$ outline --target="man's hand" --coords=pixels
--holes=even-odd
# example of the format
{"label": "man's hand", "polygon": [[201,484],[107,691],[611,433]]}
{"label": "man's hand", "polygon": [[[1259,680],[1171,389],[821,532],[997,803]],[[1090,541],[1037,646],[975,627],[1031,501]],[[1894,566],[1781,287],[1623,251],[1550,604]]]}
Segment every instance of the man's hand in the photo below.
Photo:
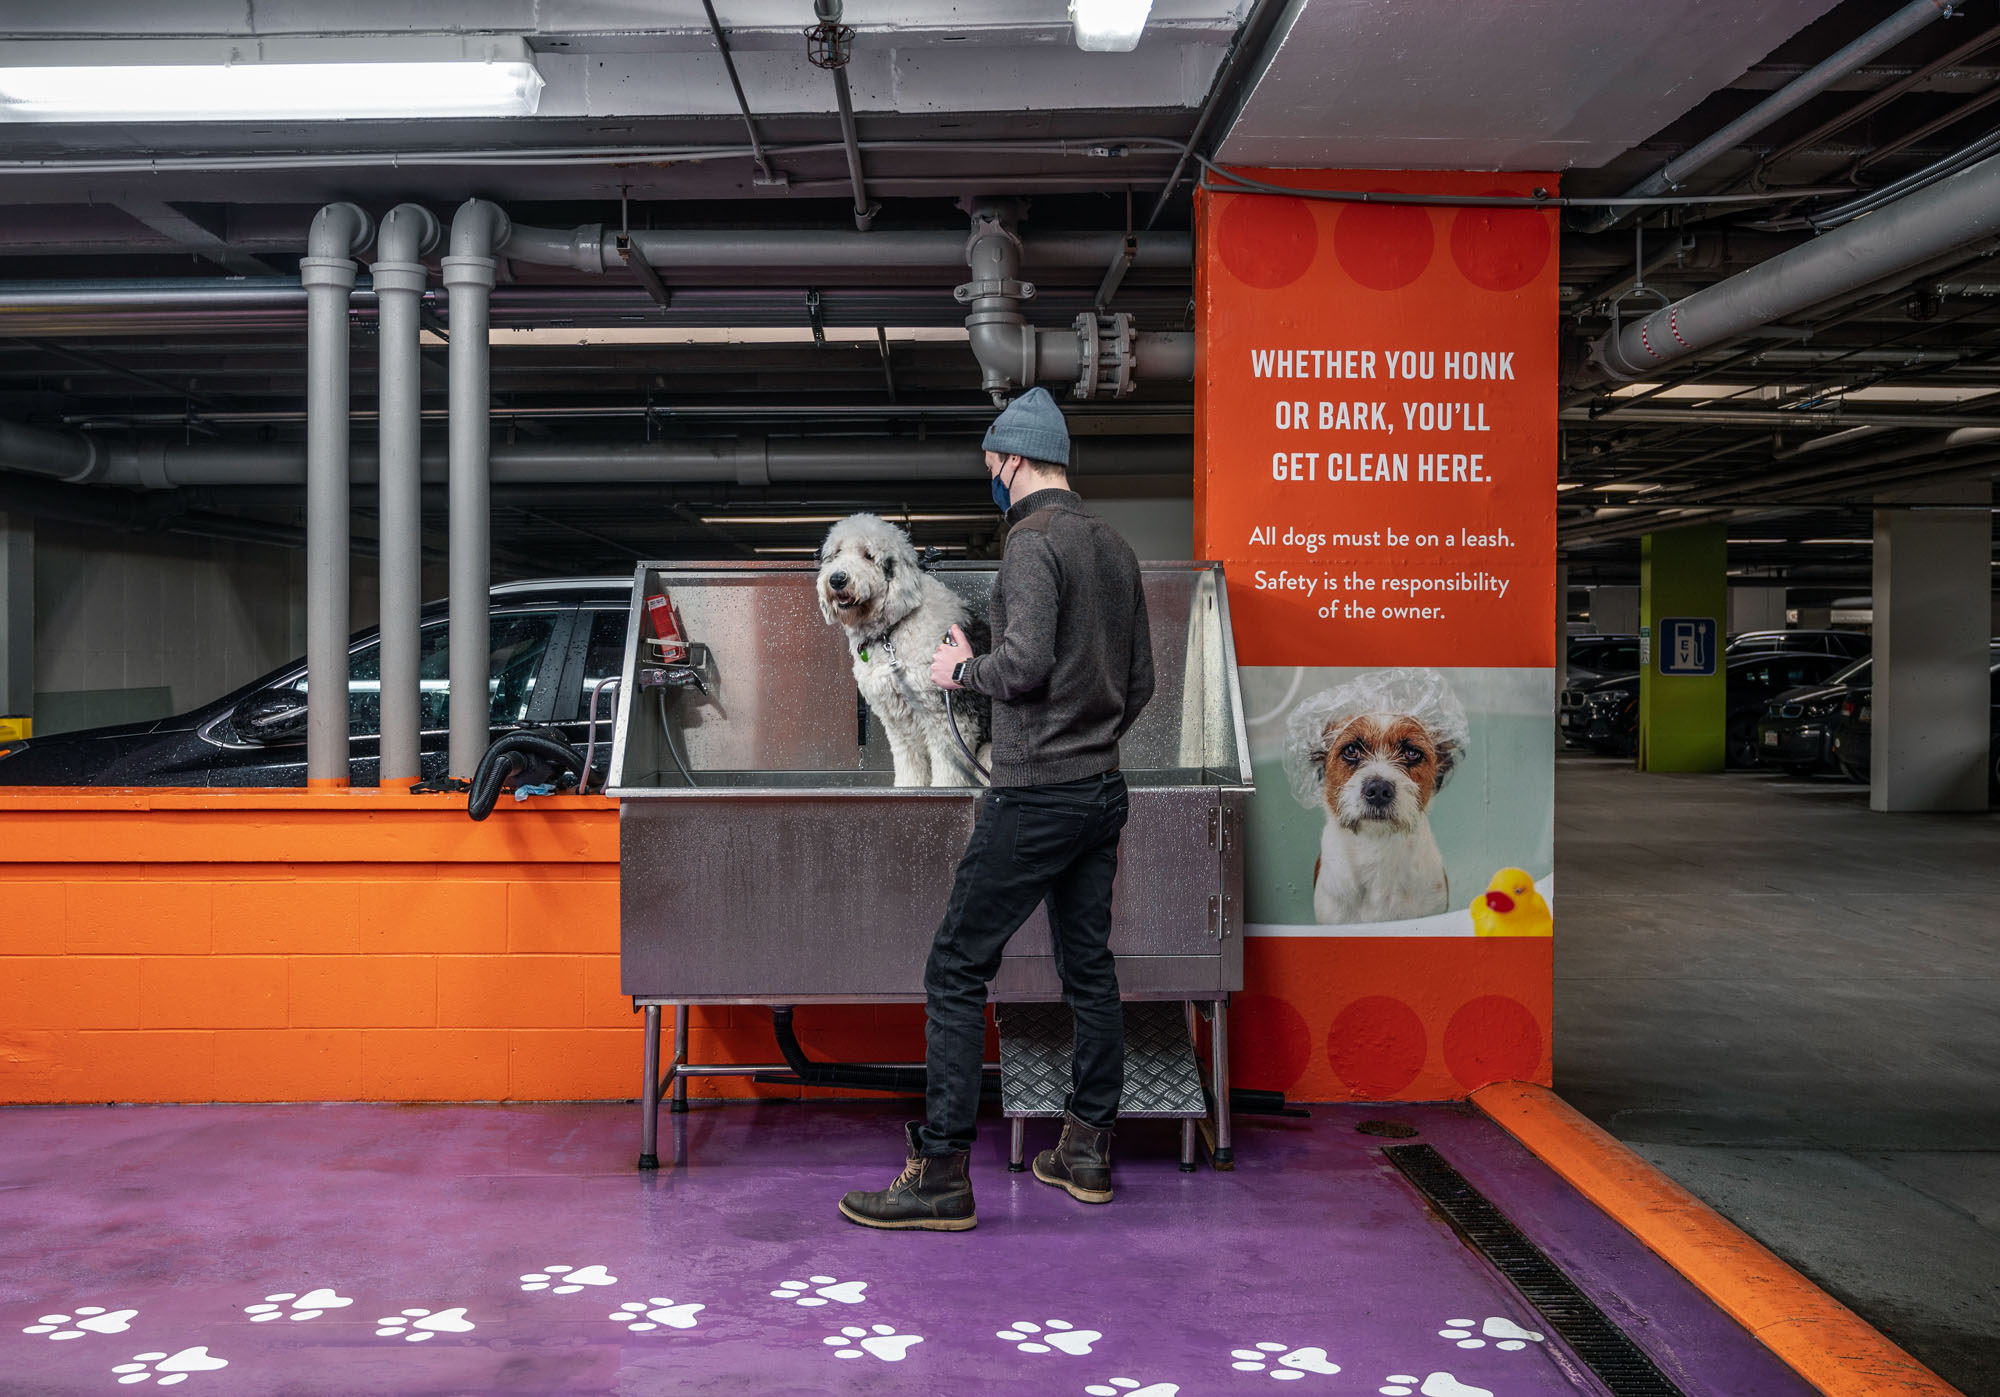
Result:
{"label": "man's hand", "polygon": [[947,639],[938,646],[931,661],[930,672],[933,681],[940,689],[957,690],[963,687],[953,679],[953,673],[959,663],[972,658],[973,652],[961,627],[953,625]]}

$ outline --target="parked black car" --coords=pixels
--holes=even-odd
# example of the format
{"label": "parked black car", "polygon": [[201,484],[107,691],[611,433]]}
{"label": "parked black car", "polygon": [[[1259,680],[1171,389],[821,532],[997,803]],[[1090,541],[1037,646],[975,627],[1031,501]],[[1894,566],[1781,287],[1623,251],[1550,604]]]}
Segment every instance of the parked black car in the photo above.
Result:
{"label": "parked black car", "polygon": [[[1830,742],[1833,758],[1841,772],[1863,786],[1870,782],[1872,750],[1872,708],[1870,691],[1863,689],[1843,700]],[[2000,647],[1996,647],[1990,674],[1990,741],[1987,768],[1990,799],[2000,800]]]}
{"label": "parked black car", "polygon": [[1866,694],[1871,681],[1872,659],[1863,658],[1830,675],[1822,684],[1782,693],[1771,700],[1756,725],[1756,763],[1801,776],[1836,769],[1832,751],[1833,734],[1844,702],[1856,694]]}
{"label": "parked black car", "polygon": [[1743,654],[1773,652],[1831,654],[1858,660],[1871,652],[1871,637],[1860,632],[1837,630],[1763,630],[1738,633],[1729,637],[1725,646],[1725,654],[1732,657]]}
{"label": "parked black car", "polygon": [[[1726,673],[1726,755],[1731,765],[1749,765],[1755,760],[1757,717],[1775,694],[1821,681],[1848,662],[1843,657],[1824,654],[1794,653],[1764,653],[1730,658]],[[1576,730],[1587,746],[1612,755],[1633,755],[1637,747],[1639,674],[1603,681],[1586,691],[1581,709],[1583,720]]]}
{"label": "parked black car", "polygon": [[[304,660],[299,660],[193,711],[151,722],[92,729],[7,744],[0,761],[0,785],[299,787],[305,785]],[[622,666],[631,583],[623,577],[518,582],[493,588],[491,600],[491,713],[494,733],[528,724],[554,728],[580,748],[587,737],[585,706],[591,684]],[[426,780],[446,774],[449,691],[446,602],[425,608],[421,635],[422,771]],[[377,784],[379,725],[379,644],[373,628],[356,634],[349,651],[351,781],[358,786]],[[600,776],[608,769],[609,697],[595,769]]]}
{"label": "parked black car", "polygon": [[1567,745],[1581,745],[1586,721],[1582,709],[1586,692],[1603,680],[1637,673],[1639,666],[1639,637],[1635,634],[1607,634],[1569,637],[1567,648],[1566,667],[1567,683],[1558,696],[1558,731]]}

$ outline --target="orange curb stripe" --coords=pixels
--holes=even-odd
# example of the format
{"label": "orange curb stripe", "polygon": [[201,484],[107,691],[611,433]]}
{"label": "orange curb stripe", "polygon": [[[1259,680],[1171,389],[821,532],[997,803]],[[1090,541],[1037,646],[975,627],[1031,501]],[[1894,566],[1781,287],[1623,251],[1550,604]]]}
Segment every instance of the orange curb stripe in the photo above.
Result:
{"label": "orange curb stripe", "polygon": [[1493,1083],[1470,1094],[1472,1102],[1596,1205],[1617,1220],[1820,1391],[1834,1397],[1964,1397],[1959,1392],[1760,1244],[1546,1089],[1526,1082]]}

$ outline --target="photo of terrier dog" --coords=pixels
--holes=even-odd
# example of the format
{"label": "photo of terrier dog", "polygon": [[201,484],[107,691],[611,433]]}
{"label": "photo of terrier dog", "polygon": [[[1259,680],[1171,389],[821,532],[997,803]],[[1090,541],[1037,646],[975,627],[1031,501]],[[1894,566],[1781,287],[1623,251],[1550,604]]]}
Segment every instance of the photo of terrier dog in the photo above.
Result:
{"label": "photo of terrier dog", "polygon": [[1301,802],[1324,811],[1325,822],[1314,872],[1313,913],[1318,924],[1334,925],[1412,919],[1444,913],[1452,906],[1444,862],[1428,821],[1431,802],[1464,756],[1469,728],[1463,709],[1437,670],[1403,669],[1371,672],[1305,701],[1290,717],[1288,761]]}
{"label": "photo of terrier dog", "polygon": [[[873,514],[859,513],[832,525],[818,553],[817,590],[822,617],[844,629],[859,691],[878,718],[890,744],[896,786],[962,786],[987,784],[954,739],[943,692],[930,679],[930,657],[953,625],[963,626],[976,651],[984,651],[989,632],[983,620],[970,617],[961,599],[927,571],[905,530]],[[958,733],[982,766],[989,765],[990,699],[961,689],[952,698]]]}

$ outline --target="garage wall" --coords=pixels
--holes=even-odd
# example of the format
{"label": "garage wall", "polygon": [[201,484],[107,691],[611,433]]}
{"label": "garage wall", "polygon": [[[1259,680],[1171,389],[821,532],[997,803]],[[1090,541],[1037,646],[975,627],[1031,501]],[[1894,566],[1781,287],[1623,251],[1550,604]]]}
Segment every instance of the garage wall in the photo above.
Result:
{"label": "garage wall", "polygon": [[1093,499],[1085,494],[1085,508],[1111,524],[1131,545],[1141,561],[1174,561],[1192,559],[1193,503],[1191,498],[1115,498]]}
{"label": "garage wall", "polygon": [[[196,707],[304,654],[304,553],[280,547],[169,535],[137,537],[42,521],[35,524],[34,611],[34,715],[37,733],[46,735],[106,724],[147,720]],[[353,577],[352,626],[357,630],[374,624],[378,613],[375,560],[357,557]]]}

